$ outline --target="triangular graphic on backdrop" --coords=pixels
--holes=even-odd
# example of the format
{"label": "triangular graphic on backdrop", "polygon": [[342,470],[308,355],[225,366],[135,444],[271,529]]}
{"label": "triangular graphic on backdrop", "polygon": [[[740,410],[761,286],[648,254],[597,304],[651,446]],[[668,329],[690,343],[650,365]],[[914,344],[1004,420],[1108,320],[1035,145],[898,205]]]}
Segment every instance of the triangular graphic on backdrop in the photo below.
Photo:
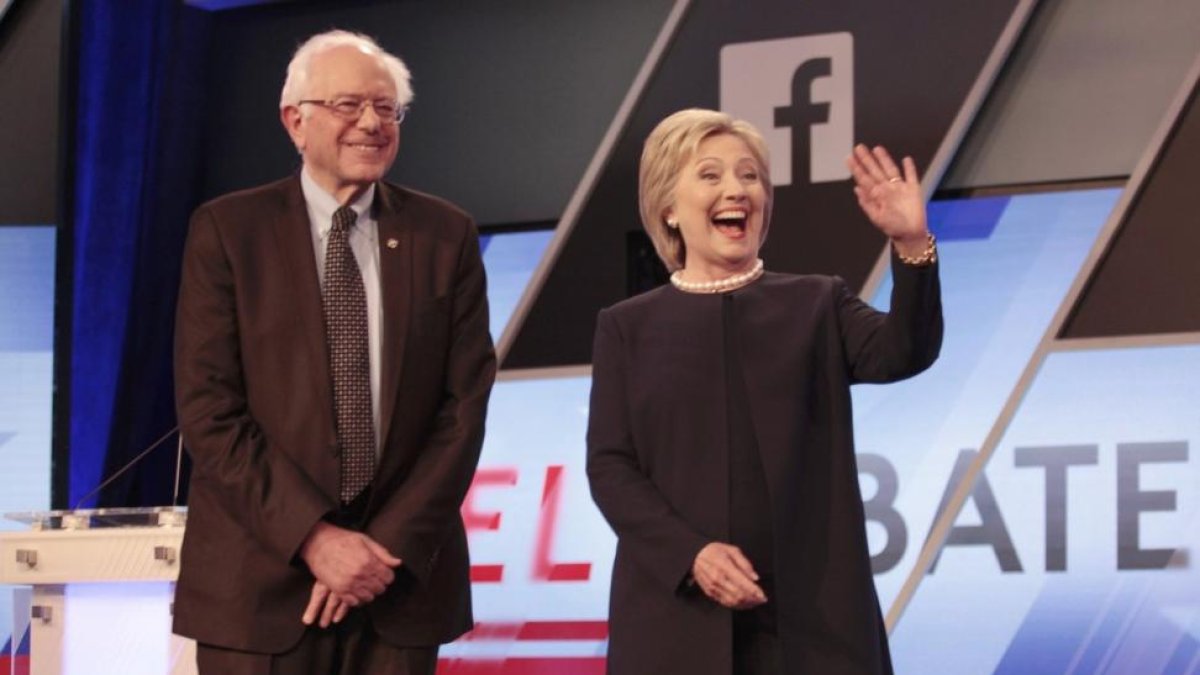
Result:
{"label": "triangular graphic on backdrop", "polygon": [[1196,184],[1195,158],[1200,157],[1200,89],[1194,89],[1159,159],[1147,176],[1136,201],[1132,203],[1102,260],[1092,274],[1060,336],[1066,338],[1088,338],[1133,336],[1200,331],[1200,302],[1196,302],[1196,289],[1200,287],[1200,267],[1195,264],[1196,251],[1200,250],[1200,220],[1194,208]]}

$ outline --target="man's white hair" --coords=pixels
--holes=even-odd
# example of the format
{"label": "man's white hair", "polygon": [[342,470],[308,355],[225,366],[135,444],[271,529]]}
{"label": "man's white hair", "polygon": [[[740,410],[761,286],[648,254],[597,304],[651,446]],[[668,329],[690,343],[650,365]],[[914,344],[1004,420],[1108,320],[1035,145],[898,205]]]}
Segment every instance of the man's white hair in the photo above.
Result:
{"label": "man's white hair", "polygon": [[288,66],[286,78],[281,92],[280,109],[295,105],[305,98],[310,74],[309,70],[313,57],[328,50],[345,46],[353,47],[378,56],[394,80],[399,106],[407,106],[413,98],[410,72],[401,59],[385,51],[371,38],[365,35],[342,30],[332,30],[311,37],[299,46]]}

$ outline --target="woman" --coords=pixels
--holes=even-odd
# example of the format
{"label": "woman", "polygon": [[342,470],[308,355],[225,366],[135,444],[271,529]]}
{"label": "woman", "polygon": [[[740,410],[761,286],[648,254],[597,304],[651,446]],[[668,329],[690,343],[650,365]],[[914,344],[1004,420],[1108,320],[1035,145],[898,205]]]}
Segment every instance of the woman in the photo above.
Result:
{"label": "woman", "polygon": [[905,157],[902,171],[883,148],[856,146],[848,160],[861,210],[891,241],[894,284],[890,315],[869,308],[837,277],[765,273],[758,252],[768,230],[772,198],[765,144],[753,126],[715,111],[685,110],[664,119],[646,140],[639,177],[642,222],[671,273],[671,283],[602,311],[597,319],[588,438],[588,473],[594,500],[618,536],[610,605],[609,672],[701,675],[739,673],[891,673],[887,642],[872,579],[852,437],[849,385],[856,382],[891,382],[928,368],[939,352],[942,329],[935,242],[929,233],[915,164]]}

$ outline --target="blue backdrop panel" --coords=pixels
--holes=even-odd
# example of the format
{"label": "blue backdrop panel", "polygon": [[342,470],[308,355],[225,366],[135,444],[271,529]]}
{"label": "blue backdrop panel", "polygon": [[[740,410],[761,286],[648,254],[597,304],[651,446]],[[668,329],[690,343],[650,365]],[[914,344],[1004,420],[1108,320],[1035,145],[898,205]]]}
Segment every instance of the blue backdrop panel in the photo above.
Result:
{"label": "blue backdrop panel", "polygon": [[[55,228],[51,226],[0,226],[0,513],[47,509],[50,504],[51,439],[51,408],[53,365],[53,339]],[[11,641],[13,616],[7,609],[10,605],[10,591],[0,587],[0,644],[20,645],[23,635]],[[0,530],[21,529],[22,525],[0,519]]]}

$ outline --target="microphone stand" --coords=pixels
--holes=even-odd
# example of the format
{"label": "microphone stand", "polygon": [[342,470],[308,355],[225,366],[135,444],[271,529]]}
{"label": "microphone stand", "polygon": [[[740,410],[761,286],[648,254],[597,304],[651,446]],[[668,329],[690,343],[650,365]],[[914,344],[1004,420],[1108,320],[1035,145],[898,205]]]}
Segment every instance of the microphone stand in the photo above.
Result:
{"label": "microphone stand", "polygon": [[[179,499],[182,465],[183,461],[184,443],[182,433],[179,432],[177,446],[177,457],[176,461],[174,489],[172,501],[172,508],[179,508]],[[176,425],[176,429],[180,428]]]}
{"label": "microphone stand", "polygon": [[[147,455],[154,450],[179,431],[180,427],[177,424],[115,472],[80,499],[71,510],[78,510],[82,504],[99,493],[102,489],[106,487],[131,468]],[[177,501],[179,488],[179,477],[180,467],[177,461],[176,474],[175,498]],[[182,436],[180,433],[179,444],[179,450],[182,454]]]}

